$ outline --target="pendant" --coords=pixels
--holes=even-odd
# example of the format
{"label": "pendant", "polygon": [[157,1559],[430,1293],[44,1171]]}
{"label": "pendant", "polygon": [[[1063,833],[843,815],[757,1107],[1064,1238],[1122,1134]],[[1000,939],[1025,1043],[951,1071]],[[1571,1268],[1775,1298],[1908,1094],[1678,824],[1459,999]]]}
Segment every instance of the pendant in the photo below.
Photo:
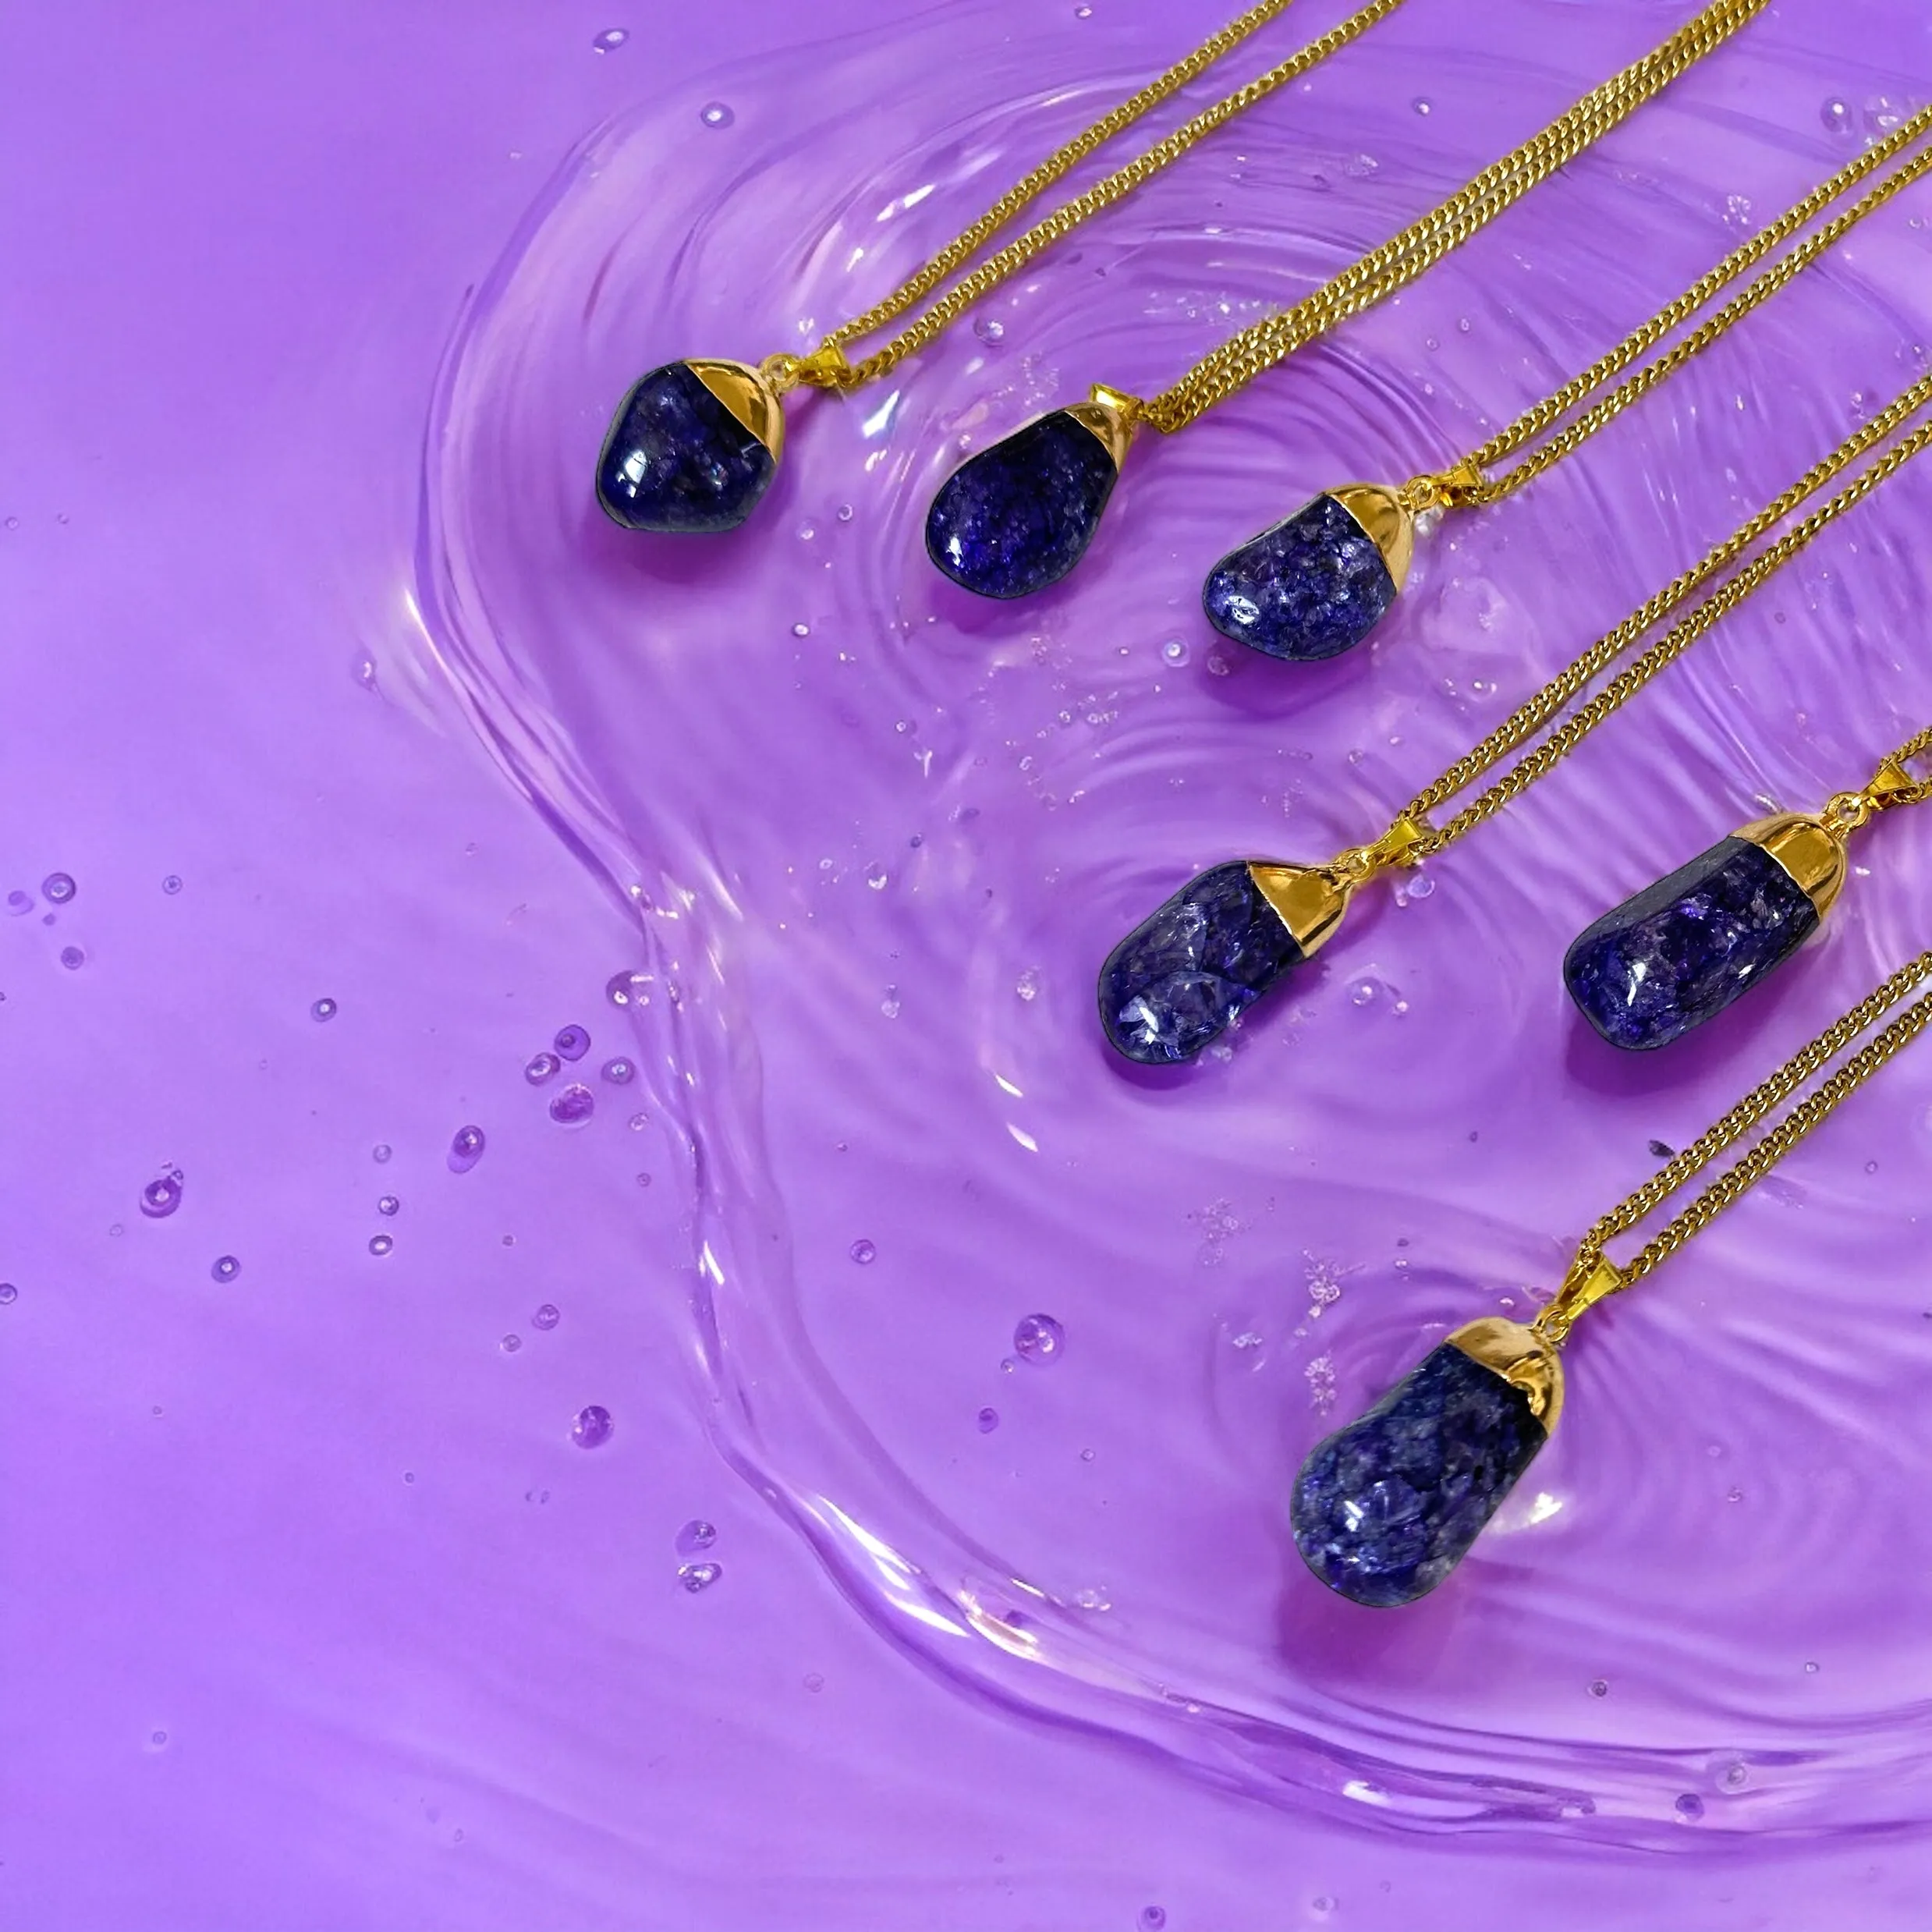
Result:
{"label": "pendant", "polygon": [[1573,1002],[1598,1033],[1612,1046],[1647,1051],[1669,1044],[1722,1011],[1788,957],[1817,927],[1835,900],[1846,875],[1844,840],[1818,818],[1785,814],[1752,823],[1597,920],[1573,941],[1564,960],[1563,978]]}
{"label": "pendant", "polygon": [[1126,1058],[1145,1065],[1172,1065],[1192,1058],[1232,1024],[1251,1003],[1323,945],[1338,924],[1352,889],[1318,867],[1234,860],[1202,872],[1128,934],[1110,953],[1099,976],[1098,998],[1101,1026],[1110,1044]]}
{"label": "pendant", "polygon": [[761,371],[739,362],[694,358],[668,363],[647,373],[634,385],[619,406],[599,456],[596,478],[597,500],[612,519],[629,529],[661,534],[722,533],[741,526],[760,501],[775,474],[784,441],[784,414],[778,393]]}
{"label": "pendant", "polygon": [[1303,1465],[1293,1488],[1289,1517],[1296,1546],[1313,1573],[1331,1590],[1368,1608],[1389,1608],[1413,1602],[1436,1588],[1461,1559],[1554,1430],[1562,1403],[1562,1371],[1554,1343],[1534,1328],[1502,1317],[1486,1317],[1455,1330],[1367,1413],[1317,1445]]}
{"label": "pendant", "polygon": [[1413,518],[1395,491],[1380,485],[1357,484],[1317,496],[1294,514],[1225,556],[1209,573],[1203,588],[1204,611],[1214,629],[1232,640],[1285,661],[1314,662],[1343,654],[1364,641],[1391,607],[1408,573],[1413,549]]}
{"label": "pendant", "polygon": [[1042,416],[965,462],[942,485],[928,511],[926,547],[934,564],[953,582],[979,595],[1005,601],[1030,595],[1060,580],[1079,562],[1097,530],[1139,420],[1138,400],[1097,384],[1088,402]]}

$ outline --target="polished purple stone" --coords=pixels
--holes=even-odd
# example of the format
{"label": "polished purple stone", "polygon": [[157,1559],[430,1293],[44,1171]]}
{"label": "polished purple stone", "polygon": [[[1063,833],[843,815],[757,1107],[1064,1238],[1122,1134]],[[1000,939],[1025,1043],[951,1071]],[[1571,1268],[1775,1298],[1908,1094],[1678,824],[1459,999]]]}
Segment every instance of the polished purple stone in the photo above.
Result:
{"label": "polished purple stone", "polygon": [[636,383],[620,406],[597,461],[596,488],[598,502],[608,516],[626,528],[662,534],[707,534],[728,531],[742,524],[761,498],[776,471],[773,456],[684,362],[674,362],[651,370]]}
{"label": "polished purple stone", "polygon": [[1818,914],[1810,897],[1772,855],[1748,839],[1728,838],[1597,920],[1571,945],[1563,964],[1564,981],[1575,1004],[1603,1038],[1620,1048],[1643,1051],[1666,1045],[1721,1012],[1789,955],[1818,924]]}
{"label": "polished purple stone", "polygon": [[1299,947],[1255,884],[1248,863],[1235,860],[1200,874],[1126,937],[1110,954],[1099,976],[1098,997],[1101,1023],[1109,1043],[1126,1058],[1144,1064],[1170,1064],[1189,1059],[1221,1034],[1254,1001],[1304,957]]}
{"label": "polished purple stone", "polygon": [[1102,441],[1067,410],[1042,417],[966,461],[942,486],[929,510],[926,533],[927,552],[938,569],[968,590],[992,598],[1010,599],[1031,594],[1060,580],[1079,561],[1095,533],[1119,473]]}
{"label": "polished purple stone", "polygon": [[1437,1587],[1458,1563],[1547,1439],[1526,1393],[1445,1341],[1363,1416],[1317,1444],[1303,1465],[1292,1492],[1290,1515],[1296,1544],[1315,1576],[1338,1593],[1369,1608],[1386,1608],[1413,1602]]}
{"label": "polished purple stone", "polygon": [[1203,605],[1209,622],[1224,636],[1277,659],[1313,662],[1340,654],[1363,641],[1394,603],[1398,590],[1377,543],[1338,499],[1325,493],[1225,557],[1211,571],[1203,587]]}

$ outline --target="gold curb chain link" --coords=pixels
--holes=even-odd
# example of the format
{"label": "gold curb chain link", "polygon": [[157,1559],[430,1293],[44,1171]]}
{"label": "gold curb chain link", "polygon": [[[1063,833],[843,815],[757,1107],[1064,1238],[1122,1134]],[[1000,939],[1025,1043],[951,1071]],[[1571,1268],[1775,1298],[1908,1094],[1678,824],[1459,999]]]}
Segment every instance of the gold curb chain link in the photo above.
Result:
{"label": "gold curb chain link", "polygon": [[1891,975],[1863,1001],[1803,1047],[1697,1140],[1593,1225],[1583,1239],[1564,1285],[1532,1325],[1552,1342],[1561,1342],[1578,1317],[1597,1300],[1646,1276],[1745,1193],[1852,1094],[1932,1023],[1932,994],[1927,994],[1885,1026],[1732,1165],[1712,1181],[1625,1265],[1611,1263],[1603,1252],[1608,1241],[1636,1226],[1748,1133],[1932,975],[1932,949]]}
{"label": "gold curb chain link", "polygon": [[1615,126],[1762,10],[1767,0],[1712,0],[1712,4],[1657,48],[1584,96],[1544,130],[1495,162],[1434,210],[1295,305],[1244,329],[1193,367],[1180,381],[1147,402],[1144,418],[1164,433],[1178,431],[1306,342],[1408,284]]}
{"label": "gold curb chain link", "polygon": [[1592,364],[1448,470],[1413,478],[1398,494],[1412,513],[1430,509],[1485,504],[1507,497],[1558,462],[1699,354],[1796,277],[1862,221],[1932,168],[1932,147],[1911,156],[1852,204],[1813,232],[1686,336],[1631,375],[1502,476],[1487,473],[1542,435],[1710,303],[1722,289],[1807,225],[1835,201],[1932,133],[1932,107],[1928,105],[1795,204]]}
{"label": "gold curb chain link", "polygon": [[968,307],[1091,217],[1119,201],[1216,129],[1306,73],[1394,12],[1404,0],[1375,0],[1273,68],[1193,117],[1159,143],[1032,227],[980,266],[880,349],[855,363],[847,360],[846,347],[893,322],[958,270],[1047,188],[1284,12],[1292,0],[1263,0],[1047,158],[892,294],[827,335],[810,356],[769,357],[764,371],[780,390],[803,384],[837,390],[854,388],[878,377],[934,339]]}

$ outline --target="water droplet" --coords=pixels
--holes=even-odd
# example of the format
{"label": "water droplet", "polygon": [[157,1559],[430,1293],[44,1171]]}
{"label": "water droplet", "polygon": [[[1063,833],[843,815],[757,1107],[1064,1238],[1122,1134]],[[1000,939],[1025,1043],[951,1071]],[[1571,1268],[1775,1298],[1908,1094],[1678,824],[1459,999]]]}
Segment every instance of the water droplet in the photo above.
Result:
{"label": "water droplet", "polygon": [[571,1439],[580,1448],[593,1449],[606,1443],[614,1431],[614,1423],[608,1410],[601,1406],[591,1405],[580,1411],[573,1422]]}
{"label": "water droplet", "polygon": [[1435,888],[1435,881],[1425,874],[1418,874],[1407,883],[1406,896],[1409,901],[1425,899],[1432,895]]}
{"label": "water droplet", "polygon": [[1705,1809],[1703,1799],[1696,1793],[1687,1792],[1680,1795],[1675,1802],[1674,1810],[1678,1818],[1686,1822],[1694,1822],[1702,1818]]}
{"label": "water droplet", "polygon": [[615,27],[600,33],[594,37],[591,44],[595,52],[602,55],[615,50],[625,44],[629,37],[628,30],[619,27]]}
{"label": "water droplet", "polygon": [[17,1299],[19,1292],[16,1285],[11,1282],[0,1282],[0,1306],[12,1305]]}
{"label": "water droplet", "polygon": [[42,882],[41,891],[44,897],[51,904],[65,904],[72,901],[76,895],[76,884],[72,876],[58,871],[48,874]]}
{"label": "water droplet", "polygon": [[1725,1767],[1721,1774],[1721,1782],[1727,1790],[1735,1791],[1742,1788],[1749,1782],[1749,1769],[1742,1761],[1733,1761]]}
{"label": "water droplet", "polygon": [[601,1069],[601,1077],[608,1082],[620,1086],[629,1084],[635,1077],[636,1069],[634,1063],[629,1058],[619,1056],[605,1062]]}
{"label": "water droplet", "polygon": [[393,1251],[394,1244],[393,1237],[385,1233],[379,1233],[370,1237],[367,1244],[369,1252],[378,1257],[385,1257]]}
{"label": "water droplet", "polygon": [[373,658],[367,655],[359,655],[352,661],[352,672],[357,683],[365,689],[374,690],[377,682],[377,666]]}
{"label": "water droplet", "polygon": [[1827,131],[1835,134],[1850,132],[1852,116],[1849,104],[1841,98],[1831,97],[1826,100],[1822,105],[1820,115],[1820,121]]}
{"label": "water droplet", "polygon": [[991,1406],[984,1406],[977,1412],[977,1422],[979,1430],[983,1434],[991,1434],[998,1428],[1000,1420],[998,1410]]}
{"label": "water droplet", "polygon": [[716,129],[727,128],[732,125],[736,118],[733,110],[725,102],[714,101],[706,105],[700,111],[700,118],[702,123],[707,127]]}
{"label": "water droplet", "polygon": [[1041,975],[1038,967],[1029,967],[1023,971],[1016,984],[1015,992],[1022,1001],[1030,1002],[1036,998],[1040,989]]}
{"label": "water droplet", "polygon": [[1190,655],[1189,647],[1183,639],[1174,638],[1162,644],[1161,654],[1164,661],[1168,665],[1177,668],[1186,665]]}
{"label": "water droplet", "polygon": [[716,1540],[718,1533],[714,1525],[705,1519],[694,1519],[685,1523],[675,1537],[675,1547],[681,1555],[692,1557],[711,1548]]}
{"label": "water droplet", "polygon": [[506,1354],[517,1352],[523,1345],[521,1336],[513,1332],[505,1334],[500,1338],[499,1349]]}
{"label": "water droplet", "polygon": [[561,1070],[562,1062],[554,1053],[542,1051],[533,1055],[526,1064],[523,1071],[526,1081],[534,1087],[545,1083]]}
{"label": "water droplet", "polygon": [[24,891],[16,889],[8,892],[6,904],[9,913],[16,916],[25,915],[34,909],[34,902],[30,895]]}
{"label": "water droplet", "polygon": [[554,1037],[553,1047],[564,1061],[574,1062],[582,1058],[587,1051],[591,1043],[588,1031],[580,1026],[572,1024],[561,1028]]}
{"label": "water droplet", "polygon": [[630,1117],[627,1124],[633,1131],[642,1131],[648,1126],[648,1117],[646,1113],[640,1111]]}
{"label": "water droplet", "polygon": [[889,1019],[897,1019],[902,1009],[902,1005],[895,987],[889,987],[885,991],[880,1009],[882,1015]]}
{"label": "water droplet", "polygon": [[989,316],[976,317],[972,324],[973,332],[978,339],[988,345],[996,345],[1003,339],[1004,325],[998,320]]}
{"label": "water droplet", "polygon": [[1311,1909],[1317,1916],[1326,1917],[1333,1913],[1337,1902],[1332,1896],[1321,1895],[1316,1897],[1310,1902]]}
{"label": "water droplet", "polygon": [[486,1147],[486,1137],[480,1126],[472,1124],[460,1127],[452,1138],[448,1156],[448,1165],[452,1172],[460,1174],[471,1171],[480,1158]]}
{"label": "water droplet", "polygon": [[150,1741],[151,1746],[157,1749],[165,1748],[168,1740],[168,1733],[164,1729],[155,1729],[151,1732]]}
{"label": "water droplet", "polygon": [[886,867],[881,863],[875,861],[867,867],[865,875],[867,884],[874,890],[882,890],[888,882],[888,874]]}
{"label": "water droplet", "polygon": [[314,1001],[310,1010],[312,1017],[318,1022],[325,1022],[335,1017],[338,1010],[337,1002],[332,998],[323,997]]}
{"label": "water droplet", "polygon": [[1049,1315],[1037,1313],[1023,1317],[1016,1327],[1013,1336],[1014,1351],[1019,1359],[1037,1366],[1047,1365],[1057,1359],[1065,1344],[1065,1331],[1062,1323]]}
{"label": "water droplet", "polygon": [[721,1577],[721,1565],[709,1561],[683,1564],[679,1568],[678,1576],[682,1586],[688,1593],[697,1593],[708,1589]]}
{"label": "water droplet", "polygon": [[376,1143],[371,1150],[373,1160],[379,1164],[385,1164],[392,1158],[393,1150],[388,1143]]}
{"label": "water droplet", "polygon": [[1426,97],[1419,96],[1412,99],[1410,105],[1413,112],[1419,115],[1426,117],[1431,113],[1433,103]]}
{"label": "water droplet", "polygon": [[1137,1925],[1140,1932],[1162,1932],[1167,1923],[1167,1913],[1159,1905],[1150,1905],[1142,1909],[1137,1916]]}
{"label": "water droplet", "polygon": [[161,883],[163,892],[171,895],[179,894],[183,888],[183,881],[179,876],[172,874],[165,877]]}
{"label": "water droplet", "polygon": [[876,1259],[877,1250],[874,1243],[870,1239],[862,1238],[853,1241],[849,1250],[850,1258],[856,1263],[861,1265],[868,1265]]}
{"label": "water droplet", "polygon": [[394,1218],[399,1211],[400,1204],[399,1198],[393,1194],[385,1194],[379,1198],[377,1206],[378,1212],[385,1217]]}
{"label": "water droplet", "polygon": [[560,1311],[555,1304],[546,1303],[538,1306],[531,1316],[531,1325],[538,1331],[547,1331],[555,1328],[560,1319]]}
{"label": "water droplet", "polygon": [[848,502],[838,506],[836,515],[838,519],[841,523],[850,523],[853,519],[855,513],[853,506]]}
{"label": "water droplet", "polygon": [[802,1680],[803,1687],[809,1692],[815,1694],[823,1690],[824,1680],[821,1674],[814,1671],[805,1674]]}
{"label": "water droplet", "polygon": [[1804,1664],[1805,1674],[1817,1675],[1820,1669],[1820,1664],[1816,1661],[1807,1661]]}
{"label": "water droplet", "polygon": [[573,1083],[562,1088],[550,1101],[548,1111],[551,1121],[564,1127],[578,1127],[587,1122],[595,1111],[595,1097],[590,1089],[580,1083]]}
{"label": "water droplet", "polygon": [[626,971],[613,975],[605,985],[606,997],[613,1005],[622,1007],[648,1005],[652,976],[642,971]]}
{"label": "water droplet", "polygon": [[1376,1002],[1386,990],[1382,982],[1371,976],[1364,977],[1352,984],[1349,989],[1349,998],[1352,1004],[1358,1008],[1368,1006]]}
{"label": "water droplet", "polygon": [[214,1260],[210,1270],[211,1278],[218,1282],[226,1282],[236,1279],[240,1271],[239,1259],[232,1255],[223,1255]]}
{"label": "water droplet", "polygon": [[180,1169],[171,1169],[147,1184],[141,1193],[140,1205],[142,1214],[151,1218],[165,1218],[175,1213],[181,1203],[185,1180]]}
{"label": "water droplet", "polygon": [[1873,137],[1881,139],[1896,131],[1905,119],[1909,111],[1907,103],[1902,98],[1881,94],[1868,97],[1863,106],[1862,116],[1866,133]]}
{"label": "water droplet", "polygon": [[1601,1698],[1607,1696],[1609,1686],[1607,1681],[1601,1678],[1591,1681],[1588,1686],[1589,1693],[1594,1697]]}
{"label": "water droplet", "polygon": [[58,956],[63,967],[70,970],[78,970],[85,963],[86,955],[83,949],[76,945],[68,945],[62,949]]}
{"label": "water droplet", "polygon": [[1090,5],[1083,3],[1075,6],[1073,11],[1076,19],[1085,19],[1091,17],[1094,9]]}

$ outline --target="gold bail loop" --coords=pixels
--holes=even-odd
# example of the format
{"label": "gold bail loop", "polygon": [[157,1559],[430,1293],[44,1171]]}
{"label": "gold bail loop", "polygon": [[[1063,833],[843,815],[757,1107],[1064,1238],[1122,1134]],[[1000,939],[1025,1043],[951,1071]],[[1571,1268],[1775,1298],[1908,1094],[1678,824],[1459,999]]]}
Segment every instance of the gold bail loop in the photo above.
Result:
{"label": "gold bail loop", "polygon": [[803,357],[783,352],[766,357],[759,370],[776,392],[782,395],[794,388],[806,385],[840,392],[856,386],[860,378],[845,356],[842,346],[828,341]]}
{"label": "gold bail loop", "polygon": [[1562,1343],[1578,1317],[1597,1302],[1628,1285],[1625,1274],[1600,1252],[1586,1250],[1579,1252],[1558,1291],[1530,1325],[1553,1345]]}
{"label": "gold bail loop", "polygon": [[1411,479],[1396,492],[1398,502],[1412,516],[1419,516],[1434,510],[1468,507],[1487,501],[1491,486],[1478,465],[1466,457],[1441,473],[1427,473]]}
{"label": "gold bail loop", "polygon": [[1423,814],[1405,814],[1398,817],[1381,836],[1369,845],[1349,848],[1337,856],[1328,870],[1353,888],[1391,869],[1414,866],[1427,854],[1423,849],[1435,836],[1434,829]]}
{"label": "gold bail loop", "polygon": [[1827,803],[1822,815],[1824,822],[1842,838],[1865,824],[1874,814],[1898,806],[1919,803],[1932,796],[1932,784],[1916,779],[1895,756],[1888,756],[1861,791],[1835,794]]}

